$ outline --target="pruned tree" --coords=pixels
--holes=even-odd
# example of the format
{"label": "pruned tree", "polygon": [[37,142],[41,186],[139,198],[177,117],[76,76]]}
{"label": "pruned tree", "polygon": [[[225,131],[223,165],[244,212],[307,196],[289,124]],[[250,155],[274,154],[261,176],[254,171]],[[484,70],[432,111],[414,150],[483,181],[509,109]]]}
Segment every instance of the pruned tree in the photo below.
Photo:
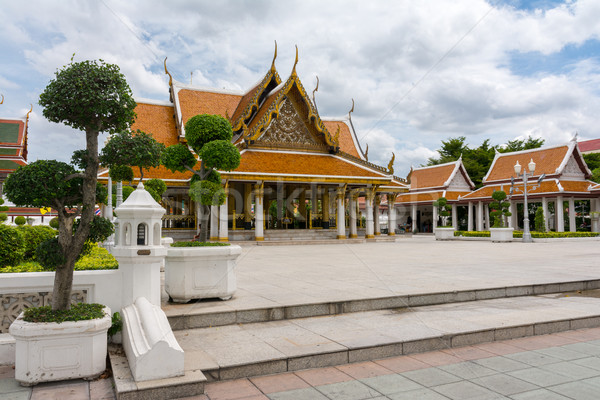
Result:
{"label": "pruned tree", "polygon": [[[74,265],[89,238],[100,238],[107,232],[102,232],[108,225],[104,223],[94,224],[94,211],[96,200],[98,161],[98,136],[101,131],[111,134],[129,129],[135,117],[134,109],[136,105],[129,87],[118,66],[100,61],[86,61],[74,63],[72,59],[70,64],[59,70],[40,96],[39,104],[43,107],[43,114],[50,122],[63,123],[86,133],[86,150],[74,153],[74,163],[84,169],[78,172],[72,165],[52,160],[41,160],[20,168],[8,177],[5,184],[6,195],[13,203],[24,206],[43,207],[52,207],[58,211],[59,234],[55,244],[49,247],[55,252],[56,268],[52,301],[52,310],[68,310],[70,305]],[[74,224],[78,216],[80,222]]]}
{"label": "pruned tree", "polygon": [[[451,208],[448,204],[447,199],[444,197],[440,197],[440,198],[433,202],[433,206],[437,208],[438,210],[439,216],[441,217],[442,223],[441,227],[446,227],[447,225],[448,227],[447,222],[451,214]],[[434,222],[437,227],[437,221],[434,221]]]}
{"label": "pruned tree", "polygon": [[507,195],[504,191],[494,191],[492,195],[493,201],[488,205],[491,210],[490,214],[493,218],[493,227],[498,228],[505,227],[506,223],[505,222],[506,217],[509,217],[513,214],[509,211],[510,203],[506,201]]}
{"label": "pruned tree", "polygon": [[[220,116],[215,115],[201,114],[190,118],[185,125],[185,137],[188,145],[179,144],[170,146],[163,152],[162,162],[165,167],[172,171],[190,171],[194,173],[189,193],[191,198],[200,204],[202,209],[201,229],[199,239],[201,241],[206,241],[208,237],[208,227],[209,207],[223,204],[227,198],[221,183],[221,178],[218,170],[229,171],[238,167],[240,162],[240,152],[231,142],[232,136],[232,127],[228,120]],[[200,164],[198,169],[196,157],[200,158]]]}

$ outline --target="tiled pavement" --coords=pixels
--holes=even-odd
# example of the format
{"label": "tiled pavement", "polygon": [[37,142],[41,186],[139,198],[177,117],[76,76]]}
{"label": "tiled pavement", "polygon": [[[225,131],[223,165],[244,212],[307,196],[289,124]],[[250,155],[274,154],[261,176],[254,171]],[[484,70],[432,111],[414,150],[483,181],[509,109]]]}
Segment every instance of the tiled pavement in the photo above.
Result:
{"label": "tiled pavement", "polygon": [[[552,400],[557,399],[596,400],[600,398],[600,327],[503,341],[390,358],[380,360],[259,377],[207,384],[204,395],[187,398],[185,400],[349,400],[372,399],[445,400],[449,399],[464,400],[477,399]],[[19,386],[14,379],[14,369],[10,366],[0,368],[0,400],[102,400],[115,398],[110,378],[90,382],[79,380],[42,384],[29,388]]]}

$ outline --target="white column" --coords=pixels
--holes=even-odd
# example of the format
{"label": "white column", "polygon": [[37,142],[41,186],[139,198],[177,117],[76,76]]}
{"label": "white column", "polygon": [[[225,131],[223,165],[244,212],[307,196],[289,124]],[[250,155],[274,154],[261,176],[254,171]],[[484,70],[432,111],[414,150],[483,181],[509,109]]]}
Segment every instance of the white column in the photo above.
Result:
{"label": "white column", "polygon": [[366,238],[374,238],[374,220],[373,205],[374,197],[372,193],[368,192],[365,197],[365,201],[366,223]]}
{"label": "white column", "polygon": [[228,197],[226,197],[225,203],[221,205],[219,211],[219,241],[224,242],[228,242]]}
{"label": "white column", "polygon": [[345,228],[345,220],[344,197],[344,191],[342,188],[338,188],[336,193],[337,209],[337,219],[336,223],[337,227],[337,239],[346,239]]}
{"label": "white column", "polygon": [[213,241],[217,241],[219,239],[218,226],[219,222],[218,219],[218,212],[219,210],[218,206],[211,206],[210,209],[211,209],[210,220],[210,236],[209,240]]}
{"label": "white column", "polygon": [[395,229],[397,224],[396,221],[395,199],[395,195],[392,195],[388,194],[387,196],[388,208],[388,236],[394,236],[395,234]]}
{"label": "white column", "polygon": [[411,206],[411,213],[412,221],[411,232],[418,232],[419,227],[417,225],[417,212],[418,212],[416,203]]}
{"label": "white column", "polygon": [[357,213],[356,208],[357,200],[357,196],[351,193],[350,196],[349,206],[350,226],[350,238],[357,238]]}
{"label": "white column", "polygon": [[[374,216],[374,233],[376,236],[381,234],[380,221],[380,203],[381,199],[380,196],[375,195],[373,202]],[[389,222],[389,217],[388,220],[388,226],[390,221]]]}
{"label": "white column", "polygon": [[437,208],[434,204],[433,207],[433,217],[432,232],[434,232],[435,234],[436,229],[437,229],[439,216],[438,213],[439,213],[438,206]]}
{"label": "white column", "polygon": [[458,228],[457,208],[457,206],[454,202],[451,207],[452,207],[451,213],[452,225],[453,229],[457,230]]}
{"label": "white column", "polygon": [[112,196],[112,180],[109,175],[108,180],[108,188],[107,186],[108,192],[107,198],[106,213],[108,215],[104,216],[109,219],[112,222],[114,217],[113,213]]}
{"label": "white column", "polygon": [[255,241],[263,241],[264,239],[264,193],[260,185],[258,184],[256,185],[255,200]]}
{"label": "white column", "polygon": [[473,231],[473,206],[472,202],[468,202],[468,223],[467,230],[469,231]]}
{"label": "white column", "polygon": [[116,197],[116,207],[118,207],[122,204],[123,200],[122,189],[122,183],[120,180],[116,185],[116,192],[117,190]]}
{"label": "white column", "polygon": [[509,211],[511,212],[511,216],[509,218],[509,227],[511,227],[516,230],[518,229],[517,216],[517,206],[516,202],[512,201],[510,201]]}
{"label": "white column", "polygon": [[568,209],[569,217],[569,231],[571,232],[575,232],[576,230],[575,209],[575,205],[574,198],[570,196],[569,201],[569,211]]}
{"label": "white column", "polygon": [[556,231],[559,232],[564,232],[564,216],[563,201],[563,197],[559,195],[556,199],[555,205],[556,223]]}
{"label": "white column", "polygon": [[483,225],[483,202],[479,201],[477,204],[477,210],[476,223],[477,231],[482,231],[484,230]]}
{"label": "white column", "polygon": [[[591,218],[591,231],[594,232],[599,232],[600,230],[600,224],[599,217],[596,216]],[[590,202],[590,210],[594,212],[596,212],[600,211],[600,199],[591,199]]]}
{"label": "white column", "polygon": [[549,231],[549,223],[548,204],[548,199],[545,197],[543,197],[542,200],[542,207],[544,218],[544,223],[546,232],[547,231]]}
{"label": "white column", "polygon": [[484,205],[485,229],[488,230],[489,230],[491,226],[490,221],[489,209],[489,205],[487,204]]}

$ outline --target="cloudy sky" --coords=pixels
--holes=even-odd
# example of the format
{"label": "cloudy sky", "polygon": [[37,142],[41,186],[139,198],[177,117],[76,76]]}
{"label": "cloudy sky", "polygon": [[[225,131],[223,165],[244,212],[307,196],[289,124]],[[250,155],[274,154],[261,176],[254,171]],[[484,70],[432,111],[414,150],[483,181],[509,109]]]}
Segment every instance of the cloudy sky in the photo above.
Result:
{"label": "cloudy sky", "polygon": [[52,158],[68,161],[73,150],[84,146],[84,134],[44,120],[37,99],[57,69],[68,63],[75,52],[75,61],[100,58],[120,66],[136,97],[168,101],[168,81],[161,62],[168,56],[168,68],[176,80],[203,86],[245,91],[265,74],[271,63],[275,39],[278,45],[277,69],[284,80],[291,72],[297,44],[300,57],[297,71],[308,92],[315,88],[317,75],[321,83],[315,99],[321,116],[340,117],[347,114],[354,98],[356,106],[352,118],[363,146],[368,143],[370,160],[386,166],[393,150],[396,154],[395,173],[404,177],[412,165],[419,166],[449,137],[466,136],[469,144],[476,147],[487,138],[494,145],[529,136],[544,138],[547,145],[567,142],[578,131],[580,140],[600,138],[600,1],[498,0],[291,1],[113,0],[0,0],[0,92],[5,99],[0,108],[0,117],[23,117],[33,103],[29,133],[29,160]]}

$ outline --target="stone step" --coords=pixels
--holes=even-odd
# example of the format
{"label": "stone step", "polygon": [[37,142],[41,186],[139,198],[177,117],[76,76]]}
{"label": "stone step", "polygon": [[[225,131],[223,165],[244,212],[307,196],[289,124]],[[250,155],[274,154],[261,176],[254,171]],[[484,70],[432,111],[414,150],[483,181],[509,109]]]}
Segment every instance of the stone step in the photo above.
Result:
{"label": "stone step", "polygon": [[299,303],[265,307],[255,306],[243,303],[234,308],[230,302],[216,301],[204,302],[192,302],[185,304],[163,304],[163,308],[174,331],[180,330],[248,323],[284,320],[309,317],[326,316],[356,312],[395,309],[481,300],[507,298],[520,296],[549,294],[573,291],[600,289],[600,279],[523,285],[477,289],[391,296],[372,298],[358,298],[335,301],[325,301],[318,303]]}
{"label": "stone step", "polygon": [[361,312],[331,316],[203,328],[176,331],[175,335],[186,355],[186,369],[201,369],[209,381],[233,379],[351,363],[420,352],[444,349],[481,343],[600,326],[600,298],[558,295],[542,295],[486,300],[418,307]]}

